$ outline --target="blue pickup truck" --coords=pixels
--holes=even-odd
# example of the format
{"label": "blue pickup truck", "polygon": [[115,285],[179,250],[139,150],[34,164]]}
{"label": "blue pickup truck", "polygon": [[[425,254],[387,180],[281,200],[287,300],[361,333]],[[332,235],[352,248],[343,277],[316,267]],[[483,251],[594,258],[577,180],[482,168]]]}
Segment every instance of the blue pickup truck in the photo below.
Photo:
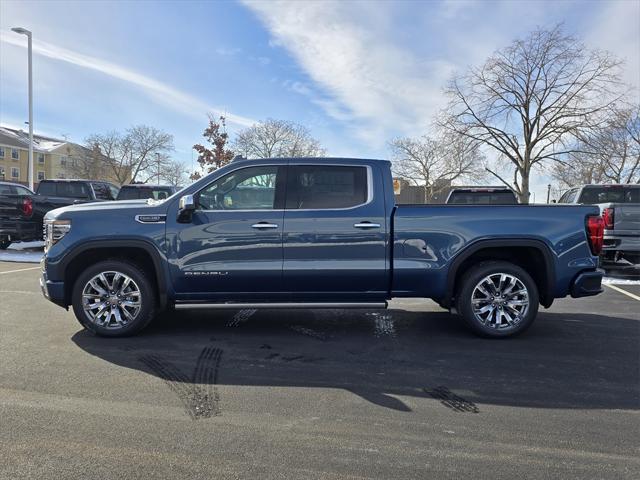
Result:
{"label": "blue pickup truck", "polygon": [[129,335],[144,328],[163,309],[320,308],[386,308],[388,299],[400,297],[430,298],[459,316],[480,336],[504,337],[520,333],[533,323],[540,304],[548,308],[555,298],[588,296],[600,293],[603,272],[597,268],[603,237],[603,221],[596,206],[457,205],[395,205],[390,165],[388,161],[333,158],[236,160],[163,201],[141,200],[75,205],[50,211],[45,218],[45,247],[41,283],[44,296],[66,309],[71,305],[78,320],[87,329],[101,336]]}

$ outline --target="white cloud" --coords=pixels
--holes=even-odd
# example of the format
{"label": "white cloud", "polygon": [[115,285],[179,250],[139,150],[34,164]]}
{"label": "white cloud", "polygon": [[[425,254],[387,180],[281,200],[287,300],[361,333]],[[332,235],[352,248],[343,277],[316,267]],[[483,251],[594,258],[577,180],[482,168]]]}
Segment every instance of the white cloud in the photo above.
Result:
{"label": "white cloud", "polygon": [[328,114],[342,121],[349,121],[350,127],[364,140],[385,143],[384,132],[401,131],[407,134],[416,134],[425,130],[433,116],[444,103],[440,90],[454,66],[445,60],[426,61],[405,48],[394,45],[384,33],[388,26],[387,14],[393,10],[393,3],[376,3],[374,8],[364,10],[361,5],[344,2],[271,2],[245,1],[246,5],[265,23],[273,37],[271,43],[285,48],[293,55],[300,66],[326,94],[312,101],[322,106]]}
{"label": "white cloud", "polygon": [[603,2],[601,10],[598,14],[593,25],[586,38],[587,42],[591,47],[610,51],[625,60],[624,80],[637,89],[640,88],[640,1],[622,1],[613,2]]}
{"label": "white cloud", "polygon": [[[33,41],[33,48],[34,54],[71,64],[80,67],[96,71],[134,85],[150,96],[156,101],[184,114],[200,118],[208,113],[225,116],[228,122],[241,126],[250,126],[256,122],[252,119],[230,113],[219,107],[213,106],[202,100],[166,84],[117,64],[95,57],[86,55],[42,41]],[[0,31],[0,42],[26,49],[26,38],[6,31]]]}

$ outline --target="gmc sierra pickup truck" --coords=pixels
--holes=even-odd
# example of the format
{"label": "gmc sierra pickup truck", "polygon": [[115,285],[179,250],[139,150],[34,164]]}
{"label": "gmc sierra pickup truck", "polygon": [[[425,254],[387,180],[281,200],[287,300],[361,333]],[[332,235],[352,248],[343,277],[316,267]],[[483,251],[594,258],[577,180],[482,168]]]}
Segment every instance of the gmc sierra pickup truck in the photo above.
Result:
{"label": "gmc sierra pickup truck", "polygon": [[390,165],[388,161],[332,158],[236,160],[163,201],[141,200],[74,205],[49,212],[45,219],[46,238],[41,281],[44,296],[66,309],[71,305],[79,322],[88,330],[103,336],[121,336],[140,331],[161,309],[322,308],[385,308],[390,297],[431,298],[460,316],[479,335],[502,338],[522,332],[534,321],[540,304],[548,308],[556,297],[581,297],[600,293],[603,272],[597,268],[604,226],[596,206],[569,206],[395,205]]}

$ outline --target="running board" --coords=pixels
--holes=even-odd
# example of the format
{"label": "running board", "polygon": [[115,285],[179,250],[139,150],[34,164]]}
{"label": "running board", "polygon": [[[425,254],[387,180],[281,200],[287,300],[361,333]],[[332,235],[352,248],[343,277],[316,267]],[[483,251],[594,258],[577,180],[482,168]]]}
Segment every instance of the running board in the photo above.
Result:
{"label": "running board", "polygon": [[212,303],[175,303],[175,309],[387,309],[387,301],[383,302],[356,302],[334,303],[320,303],[316,302],[310,303]]}

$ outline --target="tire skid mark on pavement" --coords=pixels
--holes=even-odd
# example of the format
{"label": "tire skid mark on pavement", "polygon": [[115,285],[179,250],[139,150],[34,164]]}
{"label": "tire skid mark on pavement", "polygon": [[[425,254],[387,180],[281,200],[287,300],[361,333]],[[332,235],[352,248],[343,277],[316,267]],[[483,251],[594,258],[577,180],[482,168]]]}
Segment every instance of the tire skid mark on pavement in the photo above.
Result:
{"label": "tire skid mark on pavement", "polygon": [[255,309],[244,309],[237,312],[234,316],[226,325],[228,327],[237,327],[241,324],[249,320],[250,317],[254,315],[258,311]]}
{"label": "tire skid mark on pavement", "polygon": [[292,325],[288,327],[293,331],[309,337],[314,338],[318,340],[325,341],[327,340],[327,336],[321,332],[305,327],[298,325]]}
{"label": "tire skid mark on pavement", "polygon": [[480,412],[476,404],[452,392],[445,386],[439,386],[431,390],[426,388],[422,390],[434,399],[439,400],[442,405],[458,413],[472,413],[476,414]]}
{"label": "tire skid mark on pavement", "polygon": [[146,365],[150,370],[163,380],[170,390],[174,392],[182,403],[187,414],[192,420],[221,415],[219,392],[217,388],[219,369],[223,350],[209,346],[201,351],[196,363],[192,377],[188,377],[170,362],[156,355],[147,355],[139,357],[139,361]]}

